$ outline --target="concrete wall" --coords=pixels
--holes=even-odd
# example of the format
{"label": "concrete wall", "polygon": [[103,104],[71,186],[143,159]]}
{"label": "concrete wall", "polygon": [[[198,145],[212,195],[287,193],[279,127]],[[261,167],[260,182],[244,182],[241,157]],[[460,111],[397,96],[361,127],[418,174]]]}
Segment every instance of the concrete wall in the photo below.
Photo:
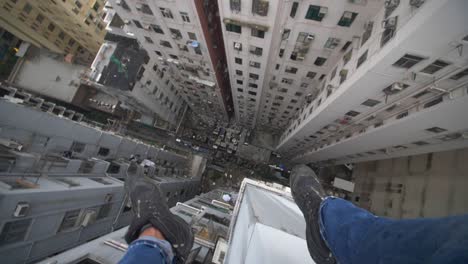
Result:
{"label": "concrete wall", "polygon": [[355,166],[353,174],[356,183],[355,191],[352,195],[354,201],[358,197],[358,205],[365,208],[378,215],[396,218],[435,217],[463,214],[468,213],[468,195],[466,191],[468,187],[468,148],[464,149],[433,153],[375,161],[359,163]]}
{"label": "concrete wall", "polygon": [[27,90],[60,100],[66,102],[71,103],[78,89],[80,76],[86,69],[86,67],[65,62],[62,56],[60,55],[53,54],[44,50],[38,50],[30,49],[34,54],[29,53],[21,67],[13,82],[16,85]]}

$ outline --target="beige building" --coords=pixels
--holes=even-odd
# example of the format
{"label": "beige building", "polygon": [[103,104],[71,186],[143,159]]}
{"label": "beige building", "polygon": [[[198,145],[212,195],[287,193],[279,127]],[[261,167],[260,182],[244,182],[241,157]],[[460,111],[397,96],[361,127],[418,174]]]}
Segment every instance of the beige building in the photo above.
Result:
{"label": "beige building", "polygon": [[106,33],[105,28],[106,26],[103,20],[106,14],[103,10],[105,4],[105,0],[45,0],[41,1],[25,0],[0,0],[0,27],[4,28],[21,39],[41,48],[46,48],[52,51],[66,55],[71,54],[74,62],[85,64],[90,64],[94,58],[102,43]]}

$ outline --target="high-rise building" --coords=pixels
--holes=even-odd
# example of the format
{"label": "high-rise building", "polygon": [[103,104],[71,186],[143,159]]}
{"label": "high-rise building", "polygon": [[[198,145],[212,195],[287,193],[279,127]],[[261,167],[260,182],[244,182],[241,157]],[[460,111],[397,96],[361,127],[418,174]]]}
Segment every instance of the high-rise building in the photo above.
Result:
{"label": "high-rise building", "polygon": [[20,0],[2,0],[0,3],[0,26],[19,38],[36,46],[41,48],[45,48],[57,53],[71,55],[70,59],[78,63],[86,64],[90,64],[94,58],[102,43],[106,32],[105,30],[106,24],[104,20],[106,13],[104,10],[105,0],[83,1],[85,0],[67,1],[52,0],[42,1]]}
{"label": "high-rise building", "polygon": [[106,78],[107,82],[112,82],[112,77],[120,74],[115,74],[107,78],[107,72],[102,68],[110,64],[132,63],[131,59],[126,61],[116,50],[128,49],[128,43],[132,40],[139,45],[135,50],[144,50],[146,54],[145,60],[137,67],[135,76],[126,89],[131,90],[132,96],[150,108],[161,117],[169,122],[174,123],[178,113],[184,111],[183,102],[185,101],[190,108],[208,122],[227,121],[232,112],[232,105],[223,45],[220,20],[217,16],[217,3],[210,1],[147,1],[121,0],[111,0],[110,3],[114,17],[109,26],[109,34],[120,37],[108,37],[109,41],[103,45],[96,60],[93,64],[91,75],[93,80],[102,83],[102,78]]}
{"label": "high-rise building", "polygon": [[[25,94],[16,93],[7,99],[0,99],[0,190],[0,254],[4,263],[20,263],[33,262],[86,242],[129,224],[132,217],[128,201],[124,193],[124,181],[129,177],[146,176],[149,182],[159,186],[164,194],[170,207],[187,200],[199,193],[200,185],[200,177],[203,172],[203,158],[186,156],[145,144],[132,139],[106,132],[81,121],[82,116],[70,110],[55,105],[42,99]],[[129,159],[146,161],[140,165]]]}
{"label": "high-rise building", "polygon": [[320,83],[346,51],[356,46],[365,27],[369,27],[369,22],[383,5],[383,1],[326,1],[309,1],[251,0],[245,1],[235,0],[223,1],[219,0],[219,5],[231,84],[236,118],[238,122],[248,127],[266,128],[280,133],[307,100],[317,95]]}
{"label": "high-rise building", "polygon": [[386,1],[386,5],[374,16],[366,22],[366,26],[354,43],[345,49],[340,58],[330,65],[331,70],[325,74],[318,86],[319,90],[316,96],[301,107],[282,134],[277,149],[290,163],[303,163],[332,161],[342,163],[381,159],[467,147],[468,123],[464,115],[468,109],[468,92],[466,88],[468,71],[467,53],[463,51],[468,45],[468,20],[462,11],[468,7],[466,1]]}

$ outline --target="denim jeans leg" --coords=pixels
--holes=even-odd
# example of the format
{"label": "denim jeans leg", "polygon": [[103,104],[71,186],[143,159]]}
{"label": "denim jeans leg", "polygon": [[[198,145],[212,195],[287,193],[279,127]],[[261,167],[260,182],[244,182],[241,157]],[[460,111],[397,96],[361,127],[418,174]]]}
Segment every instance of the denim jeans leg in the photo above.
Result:
{"label": "denim jeans leg", "polygon": [[397,220],[376,216],[365,210],[349,202],[339,198],[329,197],[322,202],[320,209],[320,228],[322,236],[340,264],[356,263],[468,263],[468,215],[454,216],[442,218],[424,218]]}

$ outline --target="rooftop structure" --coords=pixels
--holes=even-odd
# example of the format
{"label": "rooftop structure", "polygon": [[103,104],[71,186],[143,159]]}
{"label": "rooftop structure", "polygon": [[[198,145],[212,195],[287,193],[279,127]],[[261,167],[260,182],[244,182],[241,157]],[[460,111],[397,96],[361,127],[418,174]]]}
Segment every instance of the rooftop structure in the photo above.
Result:
{"label": "rooftop structure", "polygon": [[305,238],[305,223],[303,215],[293,200],[289,188],[278,184],[264,183],[246,178],[242,183],[232,218],[229,231],[229,240],[227,252],[223,263],[310,263],[314,263],[309,254]]}

